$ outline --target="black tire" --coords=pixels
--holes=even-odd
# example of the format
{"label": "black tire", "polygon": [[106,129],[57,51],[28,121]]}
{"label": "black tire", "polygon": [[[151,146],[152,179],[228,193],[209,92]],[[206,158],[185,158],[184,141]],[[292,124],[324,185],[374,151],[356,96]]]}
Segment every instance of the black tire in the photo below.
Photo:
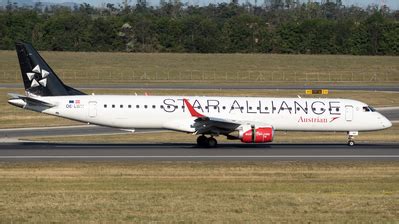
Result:
{"label": "black tire", "polygon": [[353,140],[349,140],[348,142],[348,146],[352,147],[355,146],[355,142]]}
{"label": "black tire", "polygon": [[207,139],[208,141],[208,147],[212,148],[217,147],[217,140],[215,138],[211,137]]}
{"label": "black tire", "polygon": [[206,138],[206,137],[202,135],[203,136],[199,136],[197,139],[197,145],[201,147],[208,147],[208,138]]}

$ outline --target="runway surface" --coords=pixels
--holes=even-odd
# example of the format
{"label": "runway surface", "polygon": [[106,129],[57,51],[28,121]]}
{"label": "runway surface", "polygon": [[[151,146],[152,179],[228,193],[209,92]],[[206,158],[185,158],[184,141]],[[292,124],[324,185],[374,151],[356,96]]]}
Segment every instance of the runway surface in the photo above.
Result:
{"label": "runway surface", "polygon": [[389,107],[385,108],[377,108],[378,113],[379,112],[391,121],[398,122],[399,120],[399,107]]}
{"label": "runway surface", "polygon": [[59,144],[37,143],[4,143],[0,145],[0,160],[4,161],[47,160],[102,160],[106,161],[129,160],[141,160],[180,161],[220,161],[237,160],[241,161],[276,160],[376,160],[399,161],[399,144],[359,144],[354,147],[350,147],[343,144],[257,144],[253,145],[243,144],[220,144],[218,148],[199,148],[192,144]]}
{"label": "runway surface", "polygon": [[[49,127],[25,128],[4,129],[0,129],[0,139],[9,138],[37,137],[48,136],[73,136],[96,135],[105,135],[126,134],[129,132],[119,129],[99,126],[93,125],[79,125],[77,126],[71,126]],[[160,132],[165,130],[157,129],[135,129],[134,133]]]}
{"label": "runway surface", "polygon": [[[314,85],[310,86],[304,85],[270,85],[268,86],[256,84],[225,85],[205,84],[198,83],[192,84],[173,83],[173,86],[169,83],[165,84],[146,84],[144,83],[136,84],[114,84],[110,85],[104,84],[92,84],[94,85],[86,84],[81,85],[77,84],[72,86],[79,89],[136,89],[158,89],[197,90],[216,90],[214,89],[223,90],[289,90],[295,90],[318,89],[341,90],[348,90],[371,91],[380,91],[399,92],[399,85],[385,86],[372,86],[368,85],[364,86],[346,86],[338,85],[340,86],[330,85]],[[22,83],[8,83],[0,84],[0,88],[23,88]]]}

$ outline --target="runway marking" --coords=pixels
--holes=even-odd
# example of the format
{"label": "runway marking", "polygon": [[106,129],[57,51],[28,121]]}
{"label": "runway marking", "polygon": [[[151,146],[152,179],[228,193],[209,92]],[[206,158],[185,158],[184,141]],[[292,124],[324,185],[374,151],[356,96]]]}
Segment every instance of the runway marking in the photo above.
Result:
{"label": "runway marking", "polygon": [[160,158],[158,159],[177,158],[210,158],[208,159],[215,158],[399,158],[399,155],[269,155],[271,156],[263,155],[240,155],[222,156],[224,155],[216,156],[200,156],[202,155],[194,156],[144,156],[101,156],[89,156],[91,155],[83,156],[85,155],[79,156],[75,156],[70,156],[0,156],[0,159],[91,159],[89,158],[96,159],[104,159],[108,158],[112,159],[133,158],[151,158],[155,159]]}

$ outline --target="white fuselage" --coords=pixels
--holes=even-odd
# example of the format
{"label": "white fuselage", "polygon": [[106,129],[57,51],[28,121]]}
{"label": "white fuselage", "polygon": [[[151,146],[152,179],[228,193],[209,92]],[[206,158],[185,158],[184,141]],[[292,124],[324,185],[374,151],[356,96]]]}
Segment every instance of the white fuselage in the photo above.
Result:
{"label": "white fuselage", "polygon": [[124,129],[147,128],[162,128],[186,132],[195,132],[193,125],[195,119],[191,116],[182,99],[187,99],[198,112],[210,117],[241,121],[249,125],[266,124],[273,126],[274,130],[299,131],[369,131],[385,129],[391,126],[391,122],[379,113],[366,109],[367,105],[358,101],[345,99],[309,98],[271,98],[249,97],[224,97],[210,96],[206,97],[194,96],[137,96],[115,95],[80,95],[72,96],[38,97],[42,100],[57,106],[50,108],[36,108],[32,106],[25,108],[49,114],[98,125],[109,126]]}

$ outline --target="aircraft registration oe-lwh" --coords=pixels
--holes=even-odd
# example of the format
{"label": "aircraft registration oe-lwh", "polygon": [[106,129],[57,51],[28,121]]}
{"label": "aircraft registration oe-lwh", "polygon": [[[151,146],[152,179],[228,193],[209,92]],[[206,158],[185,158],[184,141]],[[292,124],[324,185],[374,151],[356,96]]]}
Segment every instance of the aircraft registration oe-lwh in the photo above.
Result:
{"label": "aircraft registration oe-lwh", "polygon": [[25,89],[25,95],[10,94],[9,103],[18,107],[47,114],[92,124],[131,130],[138,128],[166,129],[176,131],[190,133],[198,135],[197,144],[202,147],[217,147],[215,136],[223,135],[230,139],[236,139],[246,143],[261,143],[272,142],[276,130],[290,131],[337,132],[346,132],[348,136],[348,146],[354,146],[354,136],[358,135],[358,131],[374,131],[388,128],[393,125],[389,120],[366,104],[355,100],[346,99],[312,98],[284,98],[193,96],[148,96],[126,95],[88,95],[64,84],[34,48],[29,43],[16,43],[16,49],[19,61]]}

